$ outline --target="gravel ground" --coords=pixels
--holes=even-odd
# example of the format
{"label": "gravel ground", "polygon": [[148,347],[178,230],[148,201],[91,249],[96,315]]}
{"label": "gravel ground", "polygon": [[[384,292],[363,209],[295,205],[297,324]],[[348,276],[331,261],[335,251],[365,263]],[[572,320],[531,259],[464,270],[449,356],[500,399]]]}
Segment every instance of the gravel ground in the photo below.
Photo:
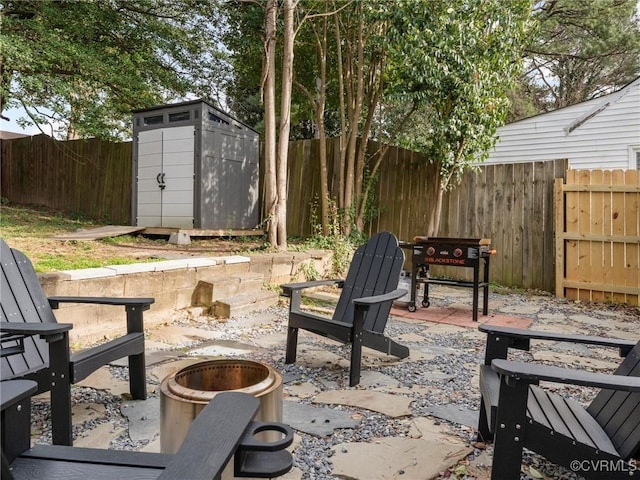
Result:
{"label": "gravel ground", "polygon": [[[411,388],[415,385],[435,387],[427,395],[409,394],[414,400],[411,406],[414,417],[428,415],[428,407],[453,403],[464,409],[479,409],[477,386],[471,384],[484,355],[484,338],[476,332],[465,331],[460,333],[428,335],[420,345],[421,350],[438,352],[434,359],[379,367],[379,371],[396,379],[399,386]],[[295,465],[303,471],[303,480],[321,480],[337,478],[332,475],[332,447],[344,442],[365,442],[376,437],[408,436],[410,423],[405,419],[393,419],[372,411],[342,406],[334,406],[361,415],[361,422],[356,428],[337,430],[333,436],[322,438],[300,432],[301,441],[294,453]],[[546,295],[512,293],[505,295],[492,294],[492,300],[498,300],[509,306],[539,306],[536,313],[525,315],[533,320],[532,329],[562,315],[575,323],[581,334],[607,335],[609,329],[598,323],[584,323],[585,318],[610,320],[618,326],[628,325],[629,338],[636,338],[640,327],[640,309],[615,305],[574,303]],[[308,368],[300,364],[284,365],[284,351],[262,349],[250,358],[272,365],[283,374],[285,382],[311,382],[319,391],[338,388],[349,388],[346,372],[341,368]],[[258,341],[268,335],[286,331],[286,307],[274,307],[268,311],[275,321],[247,326],[247,317],[234,318],[224,323],[222,339],[258,345]],[[121,399],[100,390],[73,387],[73,402],[102,403],[107,411],[101,418],[74,426],[74,433],[78,435],[102,422],[108,422],[126,429],[126,419],[120,412]],[[459,470],[443,472],[437,479],[479,479],[478,469],[468,468],[472,460],[485,452],[491,453],[491,447],[476,443],[475,429],[448,423],[449,432],[476,447],[473,454],[459,465]],[[547,462],[539,456],[526,452],[521,480],[536,480],[541,478],[564,479],[580,478],[571,472]],[[33,431],[39,444],[50,442],[48,401],[35,399],[33,411]],[[392,321],[387,324],[387,333],[391,338],[423,331],[426,324]],[[185,324],[220,330],[220,324],[195,317],[188,311],[175,312],[174,324]],[[557,387],[558,390],[586,404],[593,393],[593,389],[574,387]],[[111,448],[133,450],[145,445],[133,443],[125,433],[112,442]],[[342,357],[349,359],[349,348],[338,344],[322,344],[325,348]],[[432,305],[446,305],[458,300],[439,294],[432,293]],[[453,378],[446,380],[429,380],[424,374],[435,370],[450,374]],[[126,379],[127,369],[112,367],[113,374]],[[517,352],[514,356],[527,360],[532,358],[528,352]],[[566,348],[556,345],[549,348],[566,353]],[[449,354],[448,349],[455,349],[456,355]],[[197,346],[194,342],[181,348]]]}

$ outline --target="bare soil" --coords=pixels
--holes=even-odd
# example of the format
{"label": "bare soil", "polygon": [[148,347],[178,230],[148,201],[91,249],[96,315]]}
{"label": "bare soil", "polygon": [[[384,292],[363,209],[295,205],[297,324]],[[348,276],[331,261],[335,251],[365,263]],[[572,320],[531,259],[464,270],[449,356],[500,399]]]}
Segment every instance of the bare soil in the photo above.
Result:
{"label": "bare soil", "polygon": [[81,241],[72,240],[62,241],[49,238],[39,238],[29,237],[8,239],[8,243],[13,247],[28,252],[29,257],[34,263],[50,256],[72,258],[79,255],[89,256],[93,259],[107,261],[114,258],[130,258],[135,260],[160,259],[168,259],[186,256],[217,256],[264,251],[262,238],[258,237],[254,240],[238,240],[230,238],[214,238],[192,240],[191,245],[176,245],[168,243],[168,239],[164,237],[147,238],[142,236],[136,236],[136,241],[120,243],[105,242],[101,240]]}

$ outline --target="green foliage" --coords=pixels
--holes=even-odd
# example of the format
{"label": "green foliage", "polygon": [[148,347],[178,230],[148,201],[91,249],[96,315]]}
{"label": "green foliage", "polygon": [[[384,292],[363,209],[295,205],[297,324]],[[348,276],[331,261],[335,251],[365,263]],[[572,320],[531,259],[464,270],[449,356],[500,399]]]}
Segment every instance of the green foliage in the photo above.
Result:
{"label": "green foliage", "polygon": [[521,64],[520,60],[529,26],[530,2],[526,0],[499,2],[475,0],[433,0],[427,1],[397,0],[392,10],[381,11],[381,15],[389,21],[386,46],[389,52],[389,79],[392,89],[387,98],[419,113],[399,137],[399,143],[404,147],[425,153],[430,161],[439,163],[441,171],[441,185],[444,189],[469,165],[484,160],[495,141],[495,131],[504,121],[508,108],[507,92],[520,72]]}
{"label": "green foliage", "polygon": [[97,268],[112,265],[123,265],[135,263],[144,263],[157,261],[157,259],[136,259],[129,257],[111,257],[107,259],[97,259],[91,256],[92,247],[86,246],[85,251],[86,255],[78,256],[74,258],[67,258],[52,254],[42,254],[34,266],[35,270],[40,273],[46,272],[90,268]]}
{"label": "green foliage", "polygon": [[217,24],[217,2],[213,0],[119,0],[65,1],[43,0],[36,1],[11,0],[3,2],[0,12],[2,27],[0,38],[0,110],[20,106],[27,110],[28,116],[20,120],[24,125],[37,124],[44,128],[52,121],[61,123],[63,131],[86,137],[121,138],[130,135],[131,111],[190,94],[212,98],[216,97],[212,87],[226,70],[218,45]]}
{"label": "green foliage", "polygon": [[342,234],[343,231],[341,222],[343,217],[337,208],[335,202],[329,200],[329,231],[327,235],[323,235],[322,230],[322,226],[318,222],[317,210],[318,206],[316,201],[312,207],[311,217],[313,236],[308,242],[308,247],[315,248],[326,249],[332,251],[330,276],[341,277],[345,275],[356,247],[365,241],[359,233],[347,236]]}
{"label": "green foliage", "polygon": [[304,275],[306,281],[314,281],[320,279],[320,274],[317,269],[314,262],[309,262],[307,263],[301,263],[299,267],[299,272]]}
{"label": "green foliage", "polygon": [[622,87],[636,78],[640,73],[640,30],[637,0],[544,0],[535,4],[533,17],[537,23],[536,35],[532,35],[526,51],[527,72],[521,81],[539,112],[563,107],[584,101]]}
{"label": "green foliage", "polygon": [[[229,61],[233,68],[233,75],[223,84],[230,108],[236,117],[256,129],[262,134],[264,130],[264,111],[261,95],[263,86],[262,69],[264,46],[264,2],[249,2],[242,0],[230,0],[222,3],[221,12],[225,17],[226,27],[223,34],[223,40],[229,53]],[[292,93],[291,112],[291,131],[289,136],[290,140],[309,138],[313,138],[313,128],[310,120],[313,116],[307,101],[295,87]],[[305,44],[313,38],[308,30],[304,30],[296,37],[295,76],[297,82],[311,78],[312,82],[316,81],[314,66],[315,57],[312,51]],[[282,63],[282,12],[278,11],[276,62],[276,110],[280,109],[281,80],[279,67]],[[297,7],[303,11],[315,3],[307,1]],[[281,10],[283,2],[279,2]]]}

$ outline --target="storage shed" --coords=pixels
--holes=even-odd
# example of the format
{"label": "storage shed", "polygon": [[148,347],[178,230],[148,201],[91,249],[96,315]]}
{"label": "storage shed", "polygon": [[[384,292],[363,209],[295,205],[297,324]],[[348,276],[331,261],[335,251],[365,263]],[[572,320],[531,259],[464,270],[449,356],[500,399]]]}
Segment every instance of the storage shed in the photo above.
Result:
{"label": "storage shed", "polygon": [[254,229],[259,223],[259,136],[257,132],[204,100],[196,100],[179,103],[162,105],[133,112],[133,179],[132,218],[136,226],[223,230]]}

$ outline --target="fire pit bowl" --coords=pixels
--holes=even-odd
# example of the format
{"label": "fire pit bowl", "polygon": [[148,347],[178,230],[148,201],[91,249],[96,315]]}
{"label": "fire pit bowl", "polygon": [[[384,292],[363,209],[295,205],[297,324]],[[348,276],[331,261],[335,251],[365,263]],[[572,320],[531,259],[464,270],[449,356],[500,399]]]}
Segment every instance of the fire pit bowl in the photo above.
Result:
{"label": "fire pit bowl", "polygon": [[[218,392],[233,391],[251,394],[260,400],[260,407],[255,419],[256,421],[282,422],[282,378],[278,372],[271,367],[260,362],[238,359],[220,359],[194,363],[166,377],[160,384],[160,441],[162,453],[175,453],[181,445],[193,420]],[[275,432],[266,432],[260,435],[273,435]],[[276,440],[266,437],[265,441]]]}

